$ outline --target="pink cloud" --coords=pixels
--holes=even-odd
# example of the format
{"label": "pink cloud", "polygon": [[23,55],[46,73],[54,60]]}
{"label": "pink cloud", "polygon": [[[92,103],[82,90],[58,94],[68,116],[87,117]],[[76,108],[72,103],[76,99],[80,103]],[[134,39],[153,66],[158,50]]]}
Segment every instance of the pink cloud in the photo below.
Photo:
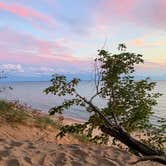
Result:
{"label": "pink cloud", "polygon": [[31,8],[25,7],[21,5],[15,4],[16,3],[9,4],[2,2],[0,2],[0,9],[6,11],[10,12],[11,13],[21,17],[27,20],[32,21],[33,19],[45,22],[46,23],[50,23],[56,25],[55,20],[53,20],[53,18],[49,16],[47,16],[38,11],[35,10]]}
{"label": "pink cloud", "polygon": [[108,27],[118,23],[120,25],[119,23],[127,23],[129,22],[134,24],[138,26],[151,26],[151,28],[160,28],[158,27],[165,29],[166,27],[166,20],[165,22],[166,16],[166,1],[164,0],[146,0],[148,1],[142,0],[101,0],[101,1],[94,9],[93,13],[95,20],[96,27],[102,27],[100,26]]}
{"label": "pink cloud", "polygon": [[13,63],[17,63],[29,65],[76,65],[81,66],[87,62],[83,60],[80,60],[72,56],[62,57],[53,57],[35,56],[29,55],[31,56],[23,55],[20,53],[12,53],[8,51],[2,50],[1,48],[1,53],[0,58],[1,62]]}
{"label": "pink cloud", "polygon": [[[53,69],[55,70],[51,70],[47,71],[47,75],[48,74],[58,72],[68,73],[73,72],[77,73],[84,72],[89,72],[91,68],[91,64],[89,61],[85,60],[81,60],[76,58],[72,56],[64,57],[47,57],[29,56],[23,55],[20,53],[12,53],[4,51],[1,48],[0,52],[1,50],[0,60],[2,64],[21,64],[23,67],[24,69],[24,66],[36,66],[33,68],[38,69],[38,65],[41,68],[40,73],[46,72],[45,70],[44,72],[44,68]],[[32,72],[34,71],[29,71]],[[24,70],[25,72],[25,69]]]}
{"label": "pink cloud", "polygon": [[65,44],[63,44],[62,40],[46,41],[48,40],[38,39],[32,36],[25,34],[18,33],[14,31],[8,30],[10,29],[4,29],[6,30],[0,32],[0,39],[1,37],[0,46],[0,59],[1,63],[13,64],[34,65],[52,66],[59,67],[63,68],[63,67],[67,68],[70,66],[77,67],[78,70],[80,68],[88,70],[87,66],[91,66],[89,61],[85,59],[85,60],[78,58],[75,57],[73,51],[70,47]]}
{"label": "pink cloud", "polygon": [[[116,17],[122,17],[120,18],[128,17],[129,13],[131,13],[132,9],[137,5],[138,0],[105,0],[107,1],[103,0],[99,3],[95,9],[94,15],[96,16],[96,19],[98,23],[104,25],[102,24],[107,24],[112,22],[112,21],[116,20]],[[123,21],[122,19],[121,21]],[[101,26],[100,24],[99,26]]]}
{"label": "pink cloud", "polygon": [[151,26],[151,28],[156,28],[165,29],[166,27],[166,20],[165,22],[166,14],[166,1],[164,0],[153,0],[149,1],[142,1],[142,2],[137,8],[134,12],[134,20],[140,25],[144,25]]}
{"label": "pink cloud", "polygon": [[112,1],[106,0],[108,1],[103,1],[103,6],[106,10],[110,10],[118,12],[119,13],[114,13],[117,14],[125,14],[131,10],[137,3],[138,0],[116,0]]}

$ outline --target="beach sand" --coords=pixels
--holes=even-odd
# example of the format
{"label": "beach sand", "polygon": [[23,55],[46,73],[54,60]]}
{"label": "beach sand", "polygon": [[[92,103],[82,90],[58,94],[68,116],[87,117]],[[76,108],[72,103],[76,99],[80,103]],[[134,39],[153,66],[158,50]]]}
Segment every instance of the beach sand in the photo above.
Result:
{"label": "beach sand", "polygon": [[[106,146],[89,145],[82,143],[75,138],[71,136],[67,135],[62,139],[57,139],[56,135],[59,131],[52,128],[42,129],[30,125],[20,124],[11,125],[1,120],[0,131],[0,166],[94,166],[98,165],[103,166],[126,166],[130,165],[130,162],[136,160],[136,157],[128,153],[117,148]],[[157,166],[161,165],[154,162],[147,161],[149,162],[142,162],[135,165],[139,166]],[[67,119],[65,123],[71,123],[72,119]]]}

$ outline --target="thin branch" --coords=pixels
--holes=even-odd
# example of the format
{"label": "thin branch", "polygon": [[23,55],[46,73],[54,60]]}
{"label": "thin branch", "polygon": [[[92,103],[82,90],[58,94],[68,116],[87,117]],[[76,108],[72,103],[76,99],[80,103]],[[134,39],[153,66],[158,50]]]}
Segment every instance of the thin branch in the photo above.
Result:
{"label": "thin branch", "polygon": [[100,94],[103,92],[100,92],[102,91],[98,92],[91,97],[89,101],[92,102],[92,100]]}
{"label": "thin branch", "polygon": [[101,49],[104,49],[107,43],[107,37],[106,35],[104,43]]}
{"label": "thin branch", "polygon": [[103,92],[100,90],[99,90],[101,78],[102,76],[102,71],[100,67],[99,65],[98,67],[98,61],[97,58],[94,64],[94,81],[96,90],[96,94],[95,94],[91,97],[89,101],[92,102],[92,100],[100,94]]}
{"label": "thin branch", "polygon": [[97,94],[99,92],[99,88],[101,77],[101,72],[99,66],[98,68],[97,59],[94,64],[95,73],[94,76],[94,80]]}
{"label": "thin branch", "polygon": [[103,74],[103,68],[100,66],[102,66],[102,62],[98,59],[96,57],[94,64],[94,81],[96,89],[97,94],[98,93],[100,88],[102,76]]}
{"label": "thin branch", "polygon": [[81,96],[81,95],[76,92],[75,91],[76,96],[77,96],[92,108],[94,112],[98,114],[107,124],[108,126],[112,126],[112,124],[107,117],[106,118],[102,112],[101,112],[99,108],[94,105],[93,104],[93,103],[89,101],[84,97]]}

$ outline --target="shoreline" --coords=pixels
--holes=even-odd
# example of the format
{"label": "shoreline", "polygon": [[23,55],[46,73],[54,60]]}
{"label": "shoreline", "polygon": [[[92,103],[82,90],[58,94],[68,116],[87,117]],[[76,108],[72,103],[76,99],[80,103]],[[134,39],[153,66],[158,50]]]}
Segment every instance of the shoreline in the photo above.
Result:
{"label": "shoreline", "polygon": [[[15,100],[9,99],[0,99],[3,100],[14,103],[17,102],[22,105],[29,109],[30,109],[41,112],[41,113],[49,115],[48,114],[48,110],[40,108],[35,108],[35,106],[33,106],[27,103],[20,101],[22,100],[17,100],[13,99]],[[150,120],[153,125],[157,127],[158,126],[159,126],[158,120],[159,120],[166,114],[162,113],[164,114],[160,114],[160,117],[155,111],[153,115],[151,115]],[[63,119],[66,119],[70,121],[72,120],[77,122],[81,122],[81,123],[86,121],[85,118],[74,117],[71,115],[72,116],[68,115],[67,116],[65,113],[61,115],[65,118]],[[155,107],[154,109],[156,109]]]}

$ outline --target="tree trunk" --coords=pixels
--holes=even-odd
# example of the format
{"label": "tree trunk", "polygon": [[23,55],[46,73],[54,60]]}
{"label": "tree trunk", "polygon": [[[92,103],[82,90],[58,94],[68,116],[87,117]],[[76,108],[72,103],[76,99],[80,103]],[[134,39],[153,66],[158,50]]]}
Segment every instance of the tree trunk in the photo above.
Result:
{"label": "tree trunk", "polygon": [[[115,138],[121,142],[126,145],[131,149],[139,153],[143,156],[162,156],[161,152],[154,150],[146,145],[137,140],[129,135],[126,131],[119,126],[110,127],[110,128],[103,126],[101,126],[101,128],[102,132],[103,132]],[[166,165],[166,156],[162,157],[164,158],[152,158],[152,160]]]}

